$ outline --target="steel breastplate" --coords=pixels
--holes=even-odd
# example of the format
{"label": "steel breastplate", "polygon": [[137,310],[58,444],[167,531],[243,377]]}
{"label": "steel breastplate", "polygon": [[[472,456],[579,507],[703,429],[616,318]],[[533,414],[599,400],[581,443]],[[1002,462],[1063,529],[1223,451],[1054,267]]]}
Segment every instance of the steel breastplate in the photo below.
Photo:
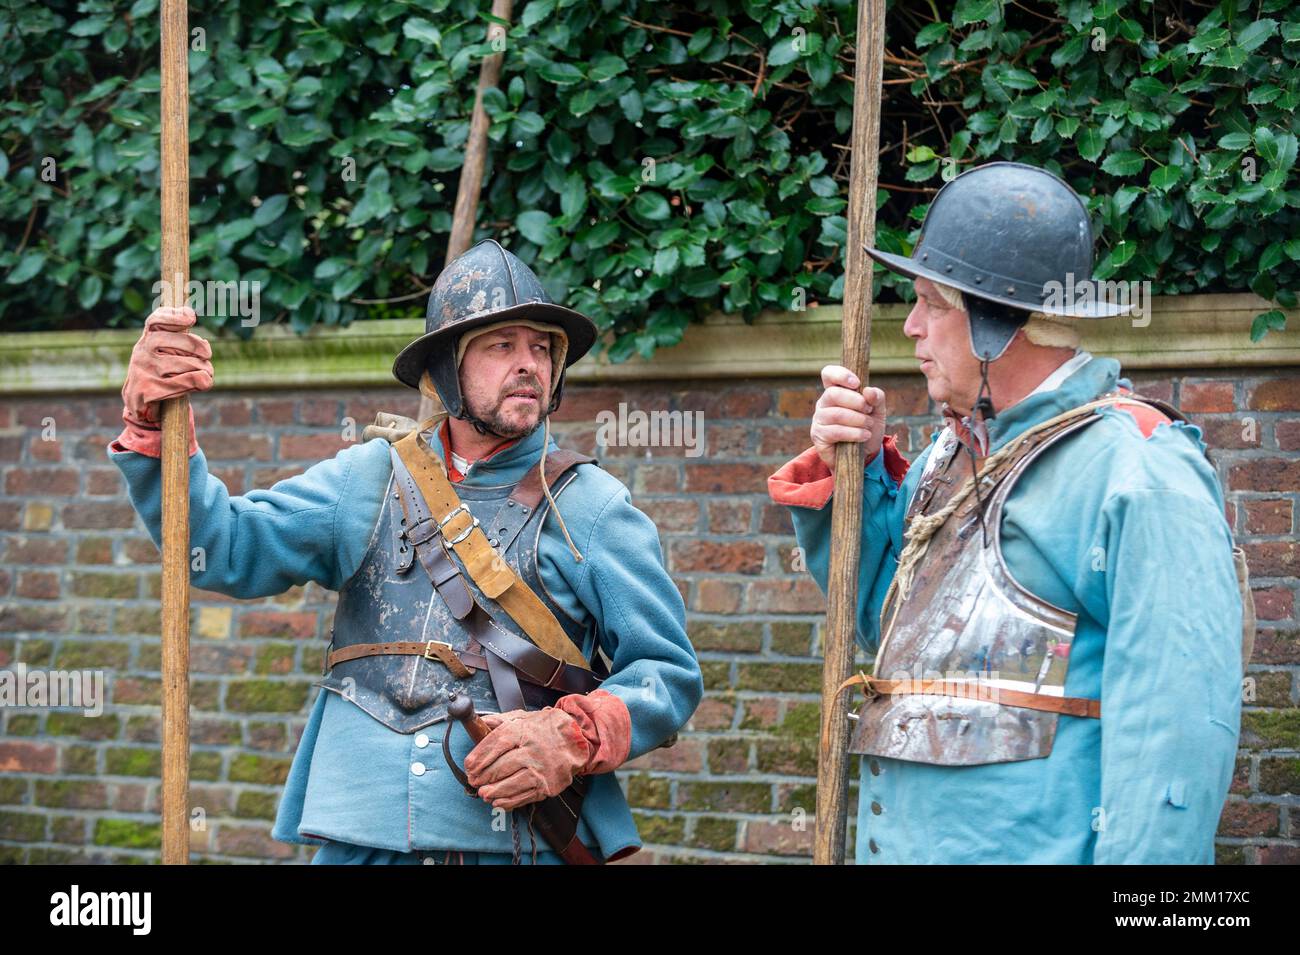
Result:
{"label": "steel breastplate", "polygon": [[[876,678],[910,680],[937,679],[961,681],[971,692],[963,696],[903,694],[877,696],[862,703],[849,752],[941,765],[974,765],[1042,758],[1051,753],[1059,714],[995,703],[998,688],[1061,696],[1064,688],[1077,615],[1031,594],[1009,574],[999,542],[1003,507],[1020,475],[1053,443],[1101,418],[1091,414],[1069,423],[1024,452],[979,490],[986,501],[987,547],[981,532],[975,495],[971,493],[936,532],[916,569],[907,598],[887,600],[881,615],[881,639],[874,672]],[[967,455],[955,439],[950,442],[909,503],[907,518],[940,510],[969,478]]]}
{"label": "steel breastplate", "polygon": [[[482,652],[474,634],[496,626],[528,639],[511,617],[476,587],[451,547],[443,547],[460,573],[449,585],[467,587],[476,605],[469,616],[458,620],[431,582],[404,536],[404,517],[391,475],[380,514],[360,567],[340,590],[332,631],[332,648],[397,641],[436,641],[449,644],[454,651]],[[479,713],[500,712],[487,668],[475,668],[468,679],[458,679],[441,661],[420,656],[387,654],[339,662],[317,685],[345,697],[392,730],[409,734],[446,718],[446,704],[453,695],[468,695]],[[509,498],[515,485],[476,487],[457,485],[457,492],[494,546],[553,613],[571,640],[589,656],[590,631],[572,618],[553,600],[541,580],[537,564],[541,527],[550,503],[544,499],[533,509]],[[525,683],[520,686],[529,708],[554,702],[555,692]],[[557,498],[577,474],[571,471],[556,483],[551,495]]]}

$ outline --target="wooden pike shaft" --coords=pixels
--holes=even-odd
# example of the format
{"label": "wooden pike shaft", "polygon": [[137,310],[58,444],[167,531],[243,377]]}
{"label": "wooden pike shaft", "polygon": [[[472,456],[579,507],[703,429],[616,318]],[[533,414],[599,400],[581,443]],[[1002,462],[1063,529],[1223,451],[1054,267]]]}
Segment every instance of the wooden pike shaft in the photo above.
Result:
{"label": "wooden pike shaft", "polygon": [[[844,442],[836,446],[827,621],[825,630],[822,699],[823,729],[819,747],[814,864],[842,865],[845,851],[849,729],[847,715],[848,695],[834,699],[836,688],[852,674],[855,644],[862,507],[863,471],[861,445]],[[863,247],[874,242],[884,41],[885,0],[860,0],[858,13],[849,199],[842,336],[843,364],[867,385],[871,338],[872,264]]]}
{"label": "wooden pike shaft", "polygon": [[[448,264],[469,248],[473,235],[488,150],[488,130],[490,124],[483,103],[484,93],[498,85],[504,53],[493,53],[482,60],[480,74],[453,215],[453,221],[444,263]],[[513,7],[513,0],[493,0],[492,16],[509,23]],[[417,420],[422,422],[442,409],[427,396],[421,396]],[[505,28],[493,22],[489,28],[489,37],[500,36],[501,42],[505,41]]]}
{"label": "wooden pike shaft", "polygon": [[[189,853],[188,796],[189,744],[189,519],[188,478],[189,467],[188,398],[183,396],[161,402],[162,460],[162,579],[161,602],[162,742],[162,863],[187,865]],[[189,275],[188,62],[187,0],[161,0],[161,201],[163,305],[184,306]]]}

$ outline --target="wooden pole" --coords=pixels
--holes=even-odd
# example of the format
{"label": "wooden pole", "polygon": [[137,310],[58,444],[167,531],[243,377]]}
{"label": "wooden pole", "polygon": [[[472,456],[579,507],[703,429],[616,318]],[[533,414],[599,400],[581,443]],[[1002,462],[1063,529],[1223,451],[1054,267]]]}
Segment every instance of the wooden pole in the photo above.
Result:
{"label": "wooden pole", "polygon": [[[814,863],[820,865],[842,865],[845,851],[849,728],[847,717],[848,694],[835,698],[836,688],[852,674],[855,645],[863,476],[861,444],[843,443],[836,446],[827,619],[823,642],[824,664],[822,695],[823,729],[819,748]],[[863,247],[874,242],[884,41],[885,0],[860,0],[858,12],[849,200],[845,262],[846,283],[842,325],[842,364],[856,375],[864,386],[868,383],[871,330],[872,264]]]}
{"label": "wooden pole", "polygon": [[[486,91],[498,85],[504,53],[499,51],[484,58],[481,65],[479,79],[454,210],[452,227],[445,256],[444,267],[468,249],[472,241],[488,150],[488,131],[490,123],[483,104],[483,97]],[[493,0],[492,15],[502,21],[509,22],[513,7],[513,0]],[[422,422],[442,409],[432,399],[422,395],[417,420]],[[488,31],[489,39],[499,36],[502,46],[505,41],[505,28],[497,23],[490,23]]]}
{"label": "wooden pole", "polygon": [[[171,865],[187,865],[189,856],[188,793],[189,747],[189,498],[189,404],[186,395],[160,402],[162,441],[162,556],[161,623],[162,721],[162,862]],[[162,0],[160,49],[161,67],[161,201],[163,305],[184,306],[189,278],[188,155],[188,33],[186,0]]]}

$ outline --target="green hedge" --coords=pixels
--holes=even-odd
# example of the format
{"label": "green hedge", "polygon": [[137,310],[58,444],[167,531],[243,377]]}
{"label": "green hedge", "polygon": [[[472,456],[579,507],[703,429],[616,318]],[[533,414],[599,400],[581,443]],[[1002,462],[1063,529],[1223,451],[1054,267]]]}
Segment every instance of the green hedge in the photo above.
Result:
{"label": "green hedge", "polygon": [[[494,235],[537,268],[553,293],[608,328],[615,360],[676,342],[691,318],[717,308],[746,314],[840,299],[856,5],[848,2],[695,2],[683,6],[627,0],[528,0],[517,5],[500,89],[488,97],[492,156],[479,215],[479,235]],[[1253,290],[1286,308],[1296,304],[1300,192],[1288,181],[1297,151],[1295,108],[1300,104],[1300,18],[1287,3],[1078,2],[1005,5],[995,0],[962,0],[944,20],[933,2],[894,4],[889,13],[878,238],[885,248],[909,251],[930,196],[953,169],[1001,157],[1029,161],[1061,173],[1088,199],[1097,225],[1101,277],[1152,281],[1156,293]],[[263,319],[295,326],[422,313],[422,294],[440,269],[488,20],[486,0],[191,3],[191,27],[204,30],[204,49],[191,51],[192,274],[199,279],[260,281]],[[15,3],[0,8],[4,101],[0,116],[0,219],[4,226],[0,315],[7,330],[137,325],[146,314],[159,267],[157,0]],[[910,296],[909,286],[877,271],[880,297]],[[237,317],[204,316],[205,324],[248,336]],[[1274,311],[1256,320],[1256,336],[1283,317]],[[55,182],[40,178],[46,156],[55,161]]]}

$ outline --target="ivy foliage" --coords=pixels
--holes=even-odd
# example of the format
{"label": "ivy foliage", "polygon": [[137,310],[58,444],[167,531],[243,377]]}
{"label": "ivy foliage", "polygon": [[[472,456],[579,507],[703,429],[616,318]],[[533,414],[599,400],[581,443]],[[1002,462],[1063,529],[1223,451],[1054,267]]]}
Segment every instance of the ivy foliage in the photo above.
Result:
{"label": "ivy foliage", "polygon": [[[632,0],[526,0],[507,31],[500,84],[485,96],[490,148],[476,235],[495,237],[535,268],[553,296],[596,319],[614,361],[676,343],[691,320],[714,309],[753,315],[841,300],[857,5],[847,0],[697,0],[688,6]],[[1254,320],[1253,338],[1284,324],[1282,309],[1296,307],[1300,192],[1294,188],[1300,79],[1300,12],[1282,0],[1250,4],[1115,0],[1023,4],[962,0],[943,13],[934,3],[894,2],[888,16],[876,243],[908,254],[933,193],[962,167],[1002,158],[1038,164],[1064,176],[1089,203],[1098,239],[1098,277],[1151,282],[1155,294],[1252,290],[1279,306]],[[366,318],[417,315],[442,264],[482,57],[494,51],[482,0],[230,0],[190,4],[191,263],[195,280],[259,282],[263,322],[286,322],[299,331]],[[138,325],[151,307],[159,265],[158,0],[17,0],[0,9],[0,223],[0,315],[7,330]],[[876,267],[877,296],[910,298],[910,283]],[[251,335],[238,316],[203,315],[205,326]]]}

